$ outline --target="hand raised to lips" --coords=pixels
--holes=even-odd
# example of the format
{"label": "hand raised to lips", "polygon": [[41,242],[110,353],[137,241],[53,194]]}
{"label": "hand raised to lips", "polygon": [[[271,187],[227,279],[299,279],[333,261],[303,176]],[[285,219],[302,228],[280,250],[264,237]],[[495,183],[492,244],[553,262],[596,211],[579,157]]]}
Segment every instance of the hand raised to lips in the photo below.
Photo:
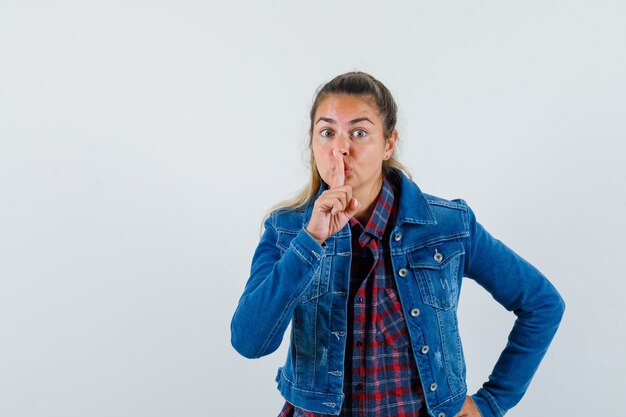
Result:
{"label": "hand raised to lips", "polygon": [[335,175],[332,182],[331,187],[332,188],[343,186],[345,182],[345,167],[342,153],[337,149],[333,149],[333,155],[335,159],[336,163]]}
{"label": "hand raised to lips", "polygon": [[357,212],[361,205],[356,198],[352,196],[352,186],[345,184],[345,167],[342,152],[336,149],[332,151],[336,162],[334,174],[329,189],[325,190],[317,199],[314,204],[312,215],[306,228],[310,235],[321,244],[330,236],[342,229]]}

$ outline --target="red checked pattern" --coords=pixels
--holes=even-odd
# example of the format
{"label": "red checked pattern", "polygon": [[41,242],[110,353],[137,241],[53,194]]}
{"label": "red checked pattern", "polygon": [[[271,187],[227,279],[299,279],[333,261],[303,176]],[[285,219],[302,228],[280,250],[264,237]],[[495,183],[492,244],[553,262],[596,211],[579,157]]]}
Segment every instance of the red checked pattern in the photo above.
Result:
{"label": "red checked pattern", "polygon": [[[375,208],[365,228],[353,217],[350,221],[352,236],[352,258],[348,308],[348,325],[344,380],[345,399],[340,413],[340,417],[426,417],[427,414],[417,368],[415,364],[407,328],[396,289],[388,246],[389,238],[396,218],[397,206],[394,202],[395,187],[385,179]],[[330,415],[309,412],[286,402],[278,417],[329,417]]]}

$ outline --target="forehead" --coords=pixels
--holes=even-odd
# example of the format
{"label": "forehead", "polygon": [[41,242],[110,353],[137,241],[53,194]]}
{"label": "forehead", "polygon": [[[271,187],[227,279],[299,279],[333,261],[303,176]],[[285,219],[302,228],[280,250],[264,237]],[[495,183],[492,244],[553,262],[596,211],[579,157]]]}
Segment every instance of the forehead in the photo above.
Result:
{"label": "forehead", "polygon": [[320,117],[329,117],[338,120],[350,118],[357,116],[363,116],[378,117],[376,107],[371,97],[367,96],[347,95],[342,94],[338,95],[330,95],[321,100],[316,110],[316,120]]}

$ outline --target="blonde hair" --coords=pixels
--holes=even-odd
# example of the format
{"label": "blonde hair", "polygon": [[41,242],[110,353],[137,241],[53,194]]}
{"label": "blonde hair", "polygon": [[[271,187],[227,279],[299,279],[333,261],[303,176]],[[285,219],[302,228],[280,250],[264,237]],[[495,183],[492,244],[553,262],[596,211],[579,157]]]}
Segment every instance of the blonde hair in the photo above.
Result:
{"label": "blonde hair", "polygon": [[[317,109],[322,100],[332,95],[345,94],[361,96],[372,101],[378,111],[379,116],[383,122],[383,132],[386,139],[390,137],[395,127],[397,120],[397,106],[389,90],[379,81],[367,73],[356,71],[340,75],[318,88],[310,112],[310,125],[309,134],[313,131],[314,120]],[[323,181],[317,169],[311,143],[311,135],[309,135],[309,158],[310,178],[308,184],[301,189],[294,197],[284,200],[274,205],[265,213],[261,226],[261,232],[265,221],[272,212],[279,209],[300,209],[309,204],[316,196]],[[394,153],[386,160],[382,161],[382,170],[384,178],[393,178],[400,171],[412,179],[412,176],[407,168],[397,160]]]}

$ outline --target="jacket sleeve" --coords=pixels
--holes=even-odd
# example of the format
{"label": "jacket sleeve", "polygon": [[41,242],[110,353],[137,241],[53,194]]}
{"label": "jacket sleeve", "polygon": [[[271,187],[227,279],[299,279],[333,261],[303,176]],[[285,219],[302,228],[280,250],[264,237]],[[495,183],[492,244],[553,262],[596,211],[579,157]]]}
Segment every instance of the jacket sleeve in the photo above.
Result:
{"label": "jacket sleeve", "polygon": [[277,245],[278,236],[274,224],[274,212],[264,223],[265,229],[253,256],[250,275],[231,321],[231,343],[237,352],[248,358],[257,358],[270,354],[278,348],[295,309],[298,297],[307,286],[321,265],[323,248],[303,227],[292,240],[288,249],[281,256],[281,251]]}
{"label": "jacket sleeve", "polygon": [[483,287],[502,305],[517,316],[508,338],[508,341],[487,381],[472,397],[483,417],[502,416],[511,408],[518,403],[526,391],[558,328],[565,308],[565,303],[555,288],[541,272],[503,243],[488,233],[476,220],[474,213],[468,205],[468,218],[470,231],[468,256],[466,257],[465,276],[474,280]]}

